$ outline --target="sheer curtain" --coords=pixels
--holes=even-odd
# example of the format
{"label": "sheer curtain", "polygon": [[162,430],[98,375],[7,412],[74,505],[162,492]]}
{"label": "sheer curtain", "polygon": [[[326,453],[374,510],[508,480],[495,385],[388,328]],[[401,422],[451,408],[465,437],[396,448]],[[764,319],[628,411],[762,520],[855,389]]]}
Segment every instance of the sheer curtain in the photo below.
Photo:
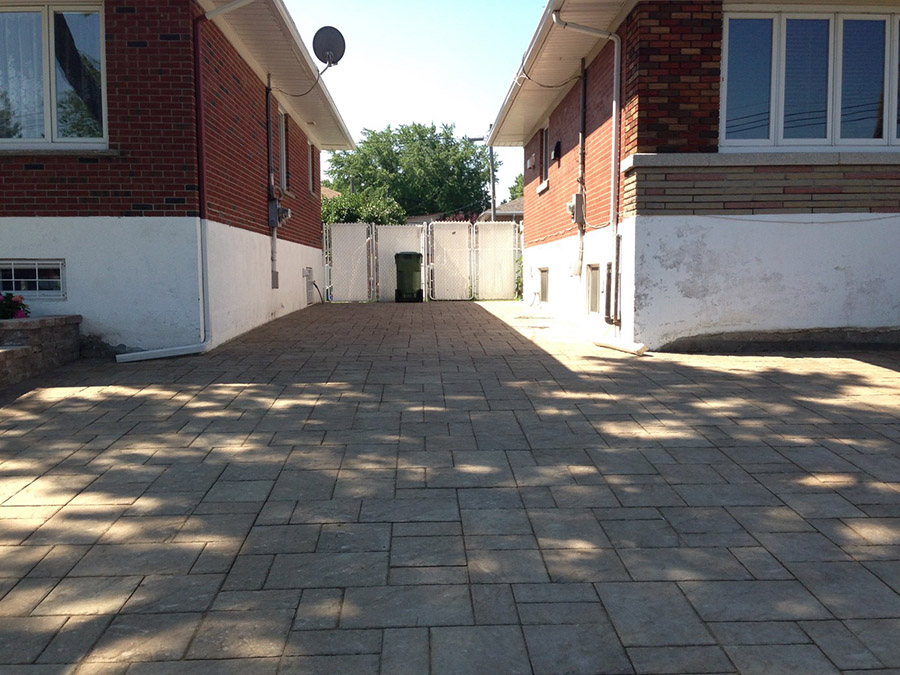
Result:
{"label": "sheer curtain", "polygon": [[38,12],[0,12],[0,138],[40,139],[45,137],[44,80],[42,53],[42,14]]}

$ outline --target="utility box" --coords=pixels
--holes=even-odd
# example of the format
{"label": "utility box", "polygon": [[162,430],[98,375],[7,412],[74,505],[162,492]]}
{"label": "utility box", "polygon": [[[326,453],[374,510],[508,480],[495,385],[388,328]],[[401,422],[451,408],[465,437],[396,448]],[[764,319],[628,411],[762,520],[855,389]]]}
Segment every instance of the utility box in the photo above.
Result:
{"label": "utility box", "polygon": [[421,272],[422,254],[417,252],[402,252],[395,254],[397,285],[395,293],[395,302],[422,302],[424,296],[422,286],[422,276]]}

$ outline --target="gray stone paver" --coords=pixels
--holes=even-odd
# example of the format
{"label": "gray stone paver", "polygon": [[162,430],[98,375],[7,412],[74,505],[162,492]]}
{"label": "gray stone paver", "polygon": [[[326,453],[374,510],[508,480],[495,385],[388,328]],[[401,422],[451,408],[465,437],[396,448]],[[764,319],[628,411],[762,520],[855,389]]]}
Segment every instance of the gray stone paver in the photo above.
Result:
{"label": "gray stone paver", "polygon": [[77,362],[0,394],[0,672],[142,675],[192,673],[420,673],[829,673],[900,669],[900,357],[897,352],[768,356],[693,356],[658,354],[641,360],[593,347],[563,324],[549,328],[535,311],[515,303],[431,303],[422,305],[321,305],[274,322],[202,356],[123,365],[102,361]]}

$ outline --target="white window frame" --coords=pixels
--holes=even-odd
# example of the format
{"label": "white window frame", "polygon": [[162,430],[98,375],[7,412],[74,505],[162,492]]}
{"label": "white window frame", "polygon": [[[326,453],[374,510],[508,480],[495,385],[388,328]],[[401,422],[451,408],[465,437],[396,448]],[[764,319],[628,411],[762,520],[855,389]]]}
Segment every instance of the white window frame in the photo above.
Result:
{"label": "white window frame", "polygon": [[[772,21],[772,46],[770,80],[770,96],[769,127],[767,139],[736,139],[727,141],[728,145],[736,147],[743,146],[756,148],[775,145],[776,125],[776,116],[775,111],[779,88],[777,84],[779,55],[777,17],[773,17],[771,13],[741,13],[736,17],[728,18],[753,19],[767,19]],[[721,99],[720,128],[720,147],[725,141],[727,116],[727,91],[728,85],[727,70],[730,22],[726,19],[724,23],[722,58],[722,70],[720,92]]]}
{"label": "white window frame", "polygon": [[[814,11],[785,12],[766,7],[748,11],[738,8],[725,13],[723,34],[719,137],[720,152],[770,151],[775,152],[808,151],[896,151],[900,141],[898,130],[898,107],[900,68],[900,13],[884,13],[884,7],[867,12],[860,8],[852,12]],[[788,19],[829,19],[829,80],[827,132],[826,139],[793,139],[784,137],[784,86],[786,75],[786,28]],[[726,137],[727,125],[729,33],[731,19],[771,19],[773,23],[773,47],[770,101],[770,130],[768,139],[730,139]],[[843,27],[846,20],[886,20],[885,59],[886,94],[885,105],[885,123],[889,126],[883,139],[841,139],[841,120],[843,53]]]}
{"label": "white window frame", "polygon": [[38,269],[42,267],[50,267],[57,266],[59,270],[60,289],[58,291],[26,290],[14,289],[10,291],[0,287],[0,295],[10,292],[16,295],[22,295],[25,299],[42,300],[66,300],[66,264],[64,259],[0,259],[0,267],[10,265],[14,268],[34,267],[36,273],[34,279],[39,281]]}
{"label": "white window frame", "polygon": [[[892,19],[890,14],[841,14],[838,19],[836,28],[835,45],[836,53],[834,58],[835,66],[834,118],[835,126],[834,134],[836,145],[872,146],[881,146],[891,142],[891,135],[888,120],[893,119],[890,113],[892,100],[896,102],[896,97],[892,96],[890,85],[890,78],[894,70],[890,61],[890,54],[896,38],[892,29]],[[844,23],[849,20],[885,21],[885,52],[883,118],[885,122],[884,139],[845,139],[841,137],[841,124],[843,77],[843,55]],[[896,134],[896,120],[893,125]]]}
{"label": "white window frame", "polygon": [[[833,15],[809,13],[785,13],[780,16],[776,23],[778,30],[776,39],[778,43],[777,56],[775,63],[777,75],[775,89],[777,103],[775,109],[776,146],[801,146],[805,149],[811,146],[830,147],[834,145],[835,87],[835,19]],[[787,76],[787,25],[789,20],[828,20],[828,87],[825,100],[826,106],[826,123],[825,138],[788,138],[784,137],[785,125],[785,108],[786,102],[784,94]]]}
{"label": "white window frame", "polygon": [[[26,0],[11,6],[0,8],[0,13],[15,13],[28,12],[41,14],[42,63],[44,108],[44,138],[12,139],[0,139],[0,149],[107,149],[109,140],[108,110],[107,99],[108,90],[107,79],[105,16],[103,3],[96,2],[30,3]],[[95,139],[74,139],[57,137],[57,107],[56,100],[57,90],[55,61],[53,57],[54,41],[54,28],[52,19],[54,12],[97,12],[99,21],[100,58],[103,136]]]}

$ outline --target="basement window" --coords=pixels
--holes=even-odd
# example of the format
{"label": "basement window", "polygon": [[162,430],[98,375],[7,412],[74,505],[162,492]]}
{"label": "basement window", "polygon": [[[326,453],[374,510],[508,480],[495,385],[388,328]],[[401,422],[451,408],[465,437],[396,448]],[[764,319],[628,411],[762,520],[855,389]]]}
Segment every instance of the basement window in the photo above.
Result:
{"label": "basement window", "polygon": [[65,260],[27,260],[23,259],[13,260],[0,260],[0,293],[21,294],[27,298],[54,299],[66,299],[64,275]]}
{"label": "basement window", "polygon": [[0,147],[38,149],[54,146],[73,148],[105,148],[107,144],[104,38],[102,6],[45,4],[13,9],[0,9]]}
{"label": "basement window", "polygon": [[900,145],[900,111],[897,86],[900,59],[900,14],[854,13],[734,13],[726,18],[724,51],[722,147],[741,147],[809,150],[818,147],[850,146],[864,149]]}
{"label": "basement window", "polygon": [[603,290],[601,284],[600,265],[589,265],[587,269],[588,291],[588,309],[589,313],[595,313],[599,314],[601,310],[601,297]]}

